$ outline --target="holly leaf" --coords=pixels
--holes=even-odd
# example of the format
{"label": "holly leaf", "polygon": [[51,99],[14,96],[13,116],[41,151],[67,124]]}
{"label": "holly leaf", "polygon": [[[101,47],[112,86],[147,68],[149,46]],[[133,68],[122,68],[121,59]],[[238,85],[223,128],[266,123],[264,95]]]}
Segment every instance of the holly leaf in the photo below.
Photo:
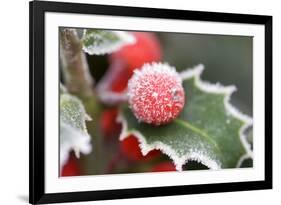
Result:
{"label": "holly leaf", "polygon": [[123,129],[120,138],[121,141],[131,134],[135,135],[138,139],[140,143],[140,147],[143,155],[154,149],[160,150],[171,158],[176,166],[177,170],[182,170],[182,166],[190,160],[199,162],[211,169],[232,168],[240,166],[244,159],[252,157],[252,153],[246,139],[244,132],[252,123],[252,119],[240,112],[229,103],[231,95],[236,89],[234,86],[225,87],[219,84],[211,84],[203,81],[199,78],[203,70],[203,65],[199,65],[192,69],[189,69],[181,73],[182,81],[186,96],[186,103],[184,108],[179,117],[169,124],[160,126],[155,126],[138,121],[133,114],[128,106],[122,106],[118,119],[123,124]]}
{"label": "holly leaf", "polygon": [[79,159],[80,152],[84,154],[89,154],[91,151],[90,137],[87,131],[86,125],[85,121],[90,119],[86,112],[84,107],[81,101],[76,97],[66,93],[60,94],[60,163],[62,167],[67,161],[69,157],[69,153],[73,150]]}
{"label": "holly leaf", "polygon": [[118,50],[122,47],[126,45],[135,43],[135,39],[134,36],[127,32],[121,31],[102,30],[96,29],[84,29],[84,31],[82,39],[83,50],[89,54],[92,55],[101,55],[108,54],[114,52]]}

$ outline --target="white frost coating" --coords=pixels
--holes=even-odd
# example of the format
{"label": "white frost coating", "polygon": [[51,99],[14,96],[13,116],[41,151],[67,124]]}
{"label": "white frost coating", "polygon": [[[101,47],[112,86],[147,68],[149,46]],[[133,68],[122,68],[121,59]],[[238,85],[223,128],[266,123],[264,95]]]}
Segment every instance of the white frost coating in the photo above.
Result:
{"label": "white frost coating", "polygon": [[63,122],[61,122],[60,127],[61,131],[60,142],[60,167],[62,170],[62,167],[66,164],[69,157],[70,151],[74,150],[76,157],[79,158],[79,156],[80,152],[84,154],[88,154],[91,152],[92,148],[90,141],[91,139],[89,135]]}
{"label": "white frost coating", "polygon": [[[219,83],[215,84],[211,84],[207,82],[201,80],[200,76],[204,69],[204,65],[200,64],[191,69],[188,69],[180,73],[182,80],[183,80],[195,77],[195,83],[198,88],[205,92],[220,94],[225,94],[224,103],[226,109],[230,114],[239,119],[245,123],[239,130],[239,134],[241,142],[247,153],[241,157],[237,164],[238,168],[246,158],[253,158],[252,151],[249,144],[246,139],[245,131],[248,127],[252,126],[252,118],[242,113],[230,104],[230,98],[232,93],[237,90],[235,86],[223,86]],[[140,133],[136,131],[128,131],[128,126],[126,121],[120,112],[117,119],[117,121],[122,123],[122,131],[120,135],[120,141],[132,134],[137,137],[139,141],[142,154],[145,155],[150,151],[154,149],[160,150],[164,153],[168,155],[173,161],[178,171],[182,171],[182,167],[186,162],[190,160],[194,160],[199,162],[211,169],[217,170],[221,168],[221,164],[215,160],[211,159],[207,156],[201,153],[195,152],[179,157],[175,151],[169,146],[159,141],[149,145],[146,141],[145,137]]]}
{"label": "white frost coating", "polygon": [[193,68],[189,69],[185,69],[187,70],[181,72],[180,75],[183,81],[184,80],[189,79],[194,77],[195,79],[195,83],[198,87],[200,89],[205,92],[210,93],[221,94],[225,94],[230,96],[235,90],[236,92],[236,87],[234,86],[224,86],[219,83],[214,84],[204,81],[201,80],[200,76],[202,73],[204,69],[204,67],[201,63]]}
{"label": "white frost coating", "polygon": [[111,63],[110,67],[102,78],[99,82],[96,87],[97,94],[100,100],[104,103],[108,105],[113,105],[117,104],[121,102],[126,102],[128,99],[127,94],[125,89],[123,92],[116,92],[111,90],[111,86],[123,71],[124,70],[124,66],[122,61],[116,61],[116,60]]}
{"label": "white frost coating", "polygon": [[249,159],[251,158],[252,160],[252,156],[250,156],[247,154],[246,154],[242,156],[239,160],[236,167],[241,167],[242,164],[244,160]]}
{"label": "white frost coating", "polygon": [[168,156],[172,159],[175,166],[178,171],[182,171],[182,166],[190,160],[196,161],[203,164],[204,165],[213,170],[217,170],[221,168],[221,164],[217,161],[210,158],[208,156],[198,152],[192,152],[180,157],[171,147],[159,141],[153,142],[155,143],[149,144],[147,143],[145,137],[140,133],[136,131],[128,131],[128,127],[127,123],[125,119],[120,112],[117,119],[118,122],[122,123],[122,129],[119,140],[123,140],[127,137],[132,134],[137,137],[137,138],[140,143],[141,153],[142,151],[143,156],[147,155],[150,151],[155,150],[159,150]]}
{"label": "white frost coating", "polygon": [[91,116],[86,113],[85,114],[85,120],[88,121],[92,121],[92,120]]}
{"label": "white frost coating", "polygon": [[[151,63],[146,63],[140,68],[142,69],[136,69],[134,70],[134,74],[131,78],[128,83],[128,89],[129,91],[135,89],[135,87],[140,87],[139,83],[139,79],[143,77],[144,76],[146,76],[158,74],[160,75],[164,73],[169,76],[172,76],[180,85],[182,82],[181,76],[176,72],[176,71],[175,67],[171,66],[167,63],[161,63],[153,62]],[[132,93],[128,92],[128,96],[132,95],[130,94]]]}
{"label": "white frost coating", "polygon": [[[204,65],[200,64],[191,69],[187,69],[179,74],[181,75],[181,76],[183,80],[188,79],[194,77],[195,79],[195,83],[198,88],[205,92],[220,94],[225,94],[224,103],[226,110],[234,117],[239,119],[245,123],[240,129],[239,132],[240,139],[242,144],[246,151],[246,156],[253,158],[253,154],[249,143],[247,142],[245,133],[246,129],[247,129],[253,125],[253,121],[252,118],[240,112],[238,109],[231,105],[230,101],[232,93],[236,91],[236,87],[234,86],[223,86],[218,83],[216,84],[211,84],[207,82],[201,80],[200,76],[204,69]],[[243,155],[237,164],[238,168],[241,164],[245,156]]]}
{"label": "white frost coating", "polygon": [[[115,34],[119,39],[117,42],[111,42],[109,39],[108,41],[104,41],[104,43],[97,45],[93,44],[95,45],[87,46],[88,47],[83,46],[83,50],[89,54],[92,55],[103,55],[108,54],[114,52],[118,50],[125,45],[134,44],[136,41],[135,37],[131,34],[127,32],[121,31],[107,31],[105,32],[110,32]],[[83,37],[82,40],[85,36],[86,32],[87,29],[84,29]],[[100,38],[97,34],[96,38]]]}

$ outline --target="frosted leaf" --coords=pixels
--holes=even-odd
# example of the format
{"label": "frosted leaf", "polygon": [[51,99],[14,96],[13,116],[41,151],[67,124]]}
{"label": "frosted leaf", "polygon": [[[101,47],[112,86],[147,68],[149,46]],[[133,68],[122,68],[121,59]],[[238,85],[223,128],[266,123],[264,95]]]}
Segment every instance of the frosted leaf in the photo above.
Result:
{"label": "frosted leaf", "polygon": [[83,37],[82,38],[83,50],[89,54],[92,55],[101,55],[108,54],[114,52],[118,50],[122,47],[129,44],[134,44],[136,40],[135,40],[134,36],[127,32],[121,31],[102,30],[96,29],[84,29]]}
{"label": "frosted leaf", "polygon": [[118,119],[123,124],[122,132],[120,136],[121,141],[131,134],[135,135],[138,139],[140,143],[140,147],[143,155],[154,149],[160,150],[171,158],[176,166],[177,170],[182,170],[182,166],[190,160],[197,161],[211,169],[232,168],[240,166],[242,160],[246,158],[252,157],[252,152],[244,134],[245,130],[252,125],[252,119],[248,116],[244,115],[230,104],[230,96],[237,89],[233,86],[223,86],[219,84],[213,84],[205,82],[199,78],[204,68],[201,64],[192,69],[188,69],[180,74],[182,79],[187,101],[183,110],[178,118],[172,122],[166,125],[157,127],[144,123],[138,121],[127,106],[122,107]]}
{"label": "frosted leaf", "polygon": [[76,157],[78,157],[79,159],[80,152],[84,154],[89,154],[91,151],[92,147],[90,141],[90,136],[84,132],[83,132],[78,129],[76,129],[71,126],[67,124],[62,122],[60,125],[60,163],[61,167],[66,163],[69,157],[69,153],[74,150]]}
{"label": "frosted leaf", "polygon": [[91,139],[87,131],[85,120],[91,120],[90,116],[87,115],[83,105],[81,101],[76,97],[69,94],[61,94],[60,99],[60,166],[62,167],[67,161],[69,157],[70,152],[74,150],[76,157],[80,157],[80,152],[84,154],[90,154],[92,147],[90,141]]}

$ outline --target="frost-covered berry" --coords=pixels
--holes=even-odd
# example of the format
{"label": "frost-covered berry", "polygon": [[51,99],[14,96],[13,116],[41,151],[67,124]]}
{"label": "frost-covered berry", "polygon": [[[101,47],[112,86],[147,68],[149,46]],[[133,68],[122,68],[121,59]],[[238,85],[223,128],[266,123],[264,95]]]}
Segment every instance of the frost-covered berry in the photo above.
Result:
{"label": "frost-covered berry", "polygon": [[122,102],[127,99],[123,95],[127,89],[128,81],[133,74],[134,70],[142,67],[146,63],[157,62],[161,60],[162,56],[161,45],[155,34],[147,32],[133,32],[129,33],[135,38],[135,42],[136,43],[124,46],[119,50],[109,55],[109,60],[110,66],[106,73],[103,77],[99,82],[97,86],[97,90],[99,98],[105,103],[111,105],[116,104]]}
{"label": "frost-covered berry", "polygon": [[160,125],[169,123],[177,117],[184,106],[185,100],[185,96],[181,78],[174,68],[167,64],[159,63],[153,63],[151,64],[145,64],[140,70],[136,70],[133,75],[128,84],[128,89],[129,105],[135,116],[139,121],[155,125]]}

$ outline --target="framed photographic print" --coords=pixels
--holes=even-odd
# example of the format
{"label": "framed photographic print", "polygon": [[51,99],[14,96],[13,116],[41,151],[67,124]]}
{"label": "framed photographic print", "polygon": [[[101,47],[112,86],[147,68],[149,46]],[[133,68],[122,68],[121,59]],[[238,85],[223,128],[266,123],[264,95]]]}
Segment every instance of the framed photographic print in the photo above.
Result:
{"label": "framed photographic print", "polygon": [[40,203],[67,202],[204,193],[265,189],[270,189],[272,185],[272,16],[160,9],[68,3],[32,1],[30,5],[30,204]]}

